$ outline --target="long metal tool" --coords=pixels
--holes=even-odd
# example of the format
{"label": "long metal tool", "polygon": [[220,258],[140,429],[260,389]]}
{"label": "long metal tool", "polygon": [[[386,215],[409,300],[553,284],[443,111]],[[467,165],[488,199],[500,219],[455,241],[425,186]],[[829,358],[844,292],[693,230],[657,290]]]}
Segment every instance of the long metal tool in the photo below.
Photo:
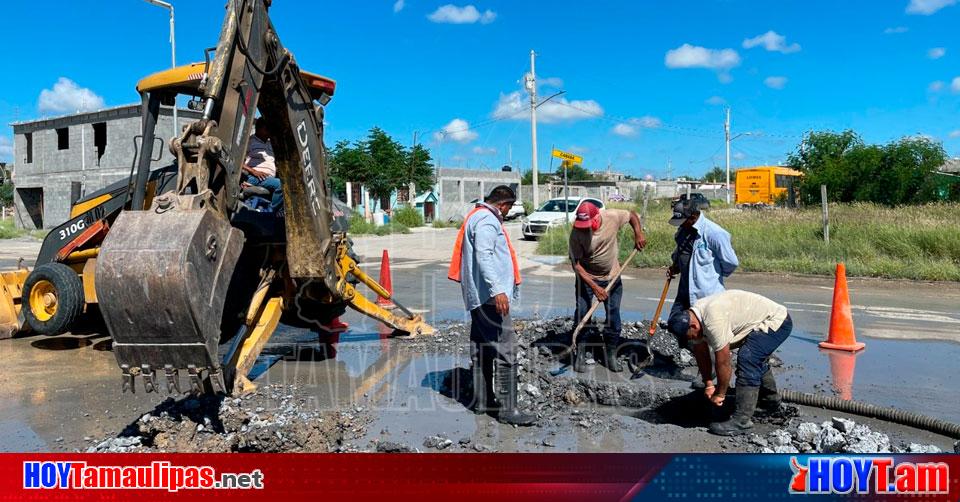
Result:
{"label": "long metal tool", "polygon": [[[572,337],[571,345],[558,355],[558,359],[562,359],[575,351],[577,343],[577,336],[587,323],[600,305],[598,299],[594,298],[591,306],[575,328]],[[618,265],[611,279],[605,288],[605,292],[609,293],[613,286],[620,277],[625,266],[631,262],[639,251],[634,248],[631,253],[623,263]],[[565,365],[555,372],[559,374],[563,372],[568,365]]]}

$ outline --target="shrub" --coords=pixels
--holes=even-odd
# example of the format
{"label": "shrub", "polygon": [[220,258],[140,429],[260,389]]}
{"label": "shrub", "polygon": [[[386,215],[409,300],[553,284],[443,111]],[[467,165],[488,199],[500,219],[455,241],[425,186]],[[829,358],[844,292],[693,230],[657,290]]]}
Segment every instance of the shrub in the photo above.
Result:
{"label": "shrub", "polygon": [[394,211],[392,221],[410,228],[415,227],[419,227],[424,225],[423,217],[417,209],[411,206],[401,206]]}

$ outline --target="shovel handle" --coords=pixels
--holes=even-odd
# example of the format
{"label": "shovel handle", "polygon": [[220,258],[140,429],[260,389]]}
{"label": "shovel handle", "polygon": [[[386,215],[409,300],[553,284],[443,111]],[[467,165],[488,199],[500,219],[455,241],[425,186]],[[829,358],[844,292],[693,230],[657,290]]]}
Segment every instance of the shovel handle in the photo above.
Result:
{"label": "shovel handle", "polygon": [[662,311],[672,278],[668,276],[665,283],[663,290],[649,329],[649,335],[652,336],[655,334],[660,318]]}
{"label": "shovel handle", "polygon": [[[576,327],[572,335],[572,341],[569,347],[560,354],[560,358],[564,357],[575,350],[577,342],[576,343],[577,336],[595,312],[601,303],[595,298],[590,308],[583,317]],[[618,264],[618,267],[605,288],[605,292],[609,293],[615,283],[620,277],[625,266],[633,260],[638,252],[638,250],[634,248],[623,264]]]}

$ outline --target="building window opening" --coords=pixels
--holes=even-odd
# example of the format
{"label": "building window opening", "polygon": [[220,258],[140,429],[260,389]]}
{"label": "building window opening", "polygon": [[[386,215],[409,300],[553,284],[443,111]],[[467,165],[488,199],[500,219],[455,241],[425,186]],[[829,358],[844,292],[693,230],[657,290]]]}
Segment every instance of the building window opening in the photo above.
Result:
{"label": "building window opening", "polygon": [[58,150],[69,150],[69,128],[56,128]]}
{"label": "building window opening", "polygon": [[25,133],[26,149],[26,156],[25,163],[29,164],[33,162],[33,133]]}
{"label": "building window opening", "polygon": [[107,142],[107,124],[103,121],[98,123],[93,123],[92,125],[94,133],[94,145],[96,150],[97,160],[97,166],[100,166],[101,160],[104,154]]}

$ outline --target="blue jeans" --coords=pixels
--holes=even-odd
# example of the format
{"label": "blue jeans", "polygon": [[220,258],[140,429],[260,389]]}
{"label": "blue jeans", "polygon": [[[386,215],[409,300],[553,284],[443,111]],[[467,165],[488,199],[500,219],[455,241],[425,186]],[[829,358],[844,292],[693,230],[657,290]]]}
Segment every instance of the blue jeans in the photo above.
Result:
{"label": "blue jeans", "polygon": [[791,334],[793,323],[789,313],[780,328],[769,333],[753,332],[748,335],[738,352],[736,374],[737,379],[736,386],[760,387],[762,377],[769,369],[768,359],[773,353],[786,339]]}
{"label": "blue jeans", "polygon": [[[620,307],[623,292],[622,281],[618,278],[609,293],[608,299],[603,303],[606,314],[605,324],[603,330],[604,341],[609,345],[617,347],[619,346],[622,327]],[[578,278],[576,282],[576,309],[574,317],[574,327],[578,324],[590,307],[594,296],[593,290]],[[600,288],[605,288],[610,281],[593,280]]]}
{"label": "blue jeans", "polygon": [[273,176],[264,178],[263,181],[252,175],[247,175],[245,181],[251,185],[261,187],[270,190],[272,194],[271,207],[273,209],[280,207],[283,203],[283,194],[280,180],[276,177]]}

